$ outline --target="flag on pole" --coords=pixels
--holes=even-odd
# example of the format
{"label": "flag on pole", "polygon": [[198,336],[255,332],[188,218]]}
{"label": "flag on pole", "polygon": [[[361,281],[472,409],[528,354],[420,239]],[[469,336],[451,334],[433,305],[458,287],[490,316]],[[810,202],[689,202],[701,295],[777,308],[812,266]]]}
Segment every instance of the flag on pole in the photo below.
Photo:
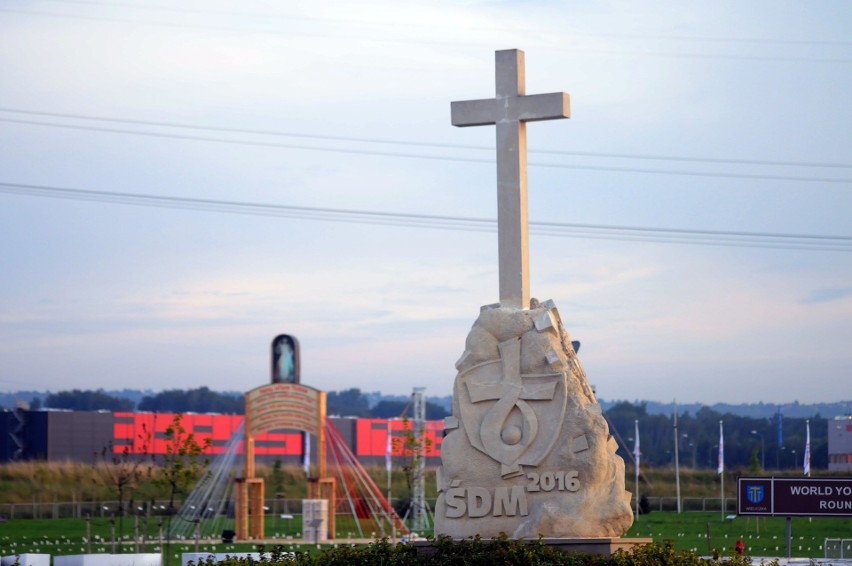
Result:
{"label": "flag on pole", "polygon": [[724,452],[723,429],[723,425],[721,420],[720,423],[720,433],[719,448],[718,461],[717,474],[722,474],[724,471]]}
{"label": "flag on pole", "polygon": [[639,516],[640,510],[639,501],[640,503],[639,490],[640,462],[641,453],[640,450],[640,444],[638,423],[638,419],[634,421],[635,423],[635,440],[634,447],[635,469],[635,491],[636,489],[635,498],[636,503],[635,516]]}
{"label": "flag on pole", "polygon": [[804,475],[810,476],[810,442],[809,421],[806,421],[806,443],[804,455]]}
{"label": "flag on pole", "polygon": [[641,454],[640,449],[640,440],[639,435],[638,420],[635,420],[635,440],[633,454],[634,454],[636,469],[638,474],[640,464],[640,458]]}
{"label": "flag on pole", "polygon": [[391,425],[391,421],[389,418],[387,421],[387,434],[386,457],[386,468],[389,474],[391,472],[392,462],[392,440]]}
{"label": "flag on pole", "polygon": [[310,451],[310,440],[311,436],[308,432],[304,432],[304,441],[303,462],[303,466],[306,476],[309,476],[310,460],[311,462]]}

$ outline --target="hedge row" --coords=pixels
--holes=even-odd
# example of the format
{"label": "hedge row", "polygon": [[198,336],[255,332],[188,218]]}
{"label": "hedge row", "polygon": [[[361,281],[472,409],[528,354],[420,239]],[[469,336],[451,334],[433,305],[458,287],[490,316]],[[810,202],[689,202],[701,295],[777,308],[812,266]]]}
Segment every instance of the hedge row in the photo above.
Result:
{"label": "hedge row", "polygon": [[[229,559],[218,564],[226,566],[266,566],[292,564],[308,566],[342,566],[359,565],[382,566],[436,565],[445,566],[488,564],[488,566],[531,565],[612,566],[657,566],[662,565],[685,566],[710,565],[724,563],[731,566],[751,564],[751,558],[733,555],[722,559],[718,556],[706,560],[692,552],[676,550],[670,541],[663,544],[655,543],[637,548],[631,553],[620,551],[610,558],[583,554],[568,554],[547,546],[541,541],[519,541],[503,538],[491,541],[484,541],[478,538],[461,541],[455,541],[446,536],[433,541],[434,553],[430,556],[421,556],[412,544],[392,544],[386,538],[367,545],[343,545],[314,554],[285,552],[282,547],[277,547],[270,553],[264,553],[260,561],[250,559]],[[778,561],[766,564],[778,566]],[[214,566],[209,562],[201,566]]]}

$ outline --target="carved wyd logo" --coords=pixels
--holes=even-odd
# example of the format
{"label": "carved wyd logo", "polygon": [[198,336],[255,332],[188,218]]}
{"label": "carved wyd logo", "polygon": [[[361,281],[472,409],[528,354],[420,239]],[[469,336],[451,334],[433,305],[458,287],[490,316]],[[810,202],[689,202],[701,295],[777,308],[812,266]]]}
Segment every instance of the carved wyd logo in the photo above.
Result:
{"label": "carved wyd logo", "polygon": [[[566,408],[566,391],[562,373],[520,374],[520,338],[514,338],[499,344],[500,359],[487,361],[474,366],[458,376],[459,392],[468,394],[469,402],[459,402],[461,416],[469,441],[473,446],[501,464],[501,475],[505,478],[523,474],[522,465],[537,466],[550,451],[558,438]],[[549,426],[539,427],[539,420],[547,422]]]}

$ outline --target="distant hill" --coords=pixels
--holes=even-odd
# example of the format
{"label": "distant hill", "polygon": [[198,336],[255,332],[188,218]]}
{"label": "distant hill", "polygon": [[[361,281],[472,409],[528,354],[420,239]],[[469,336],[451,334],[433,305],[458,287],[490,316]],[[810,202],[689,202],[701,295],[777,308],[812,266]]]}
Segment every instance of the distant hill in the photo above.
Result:
{"label": "distant hill", "polygon": [[[829,403],[801,404],[795,401],[791,403],[773,404],[763,402],[738,404],[720,403],[709,405],[697,403],[678,403],[677,408],[679,416],[688,413],[694,415],[703,407],[707,407],[719,413],[752,418],[773,418],[777,413],[780,406],[782,416],[793,418],[810,418],[818,415],[824,418],[832,418],[836,416],[844,416],[852,414],[852,401],[841,401]],[[673,413],[674,407],[673,402],[664,403],[656,401],[637,400],[639,401],[627,401],[636,404],[645,404],[647,414],[669,415]],[[600,403],[604,411],[625,400],[609,401],[601,399]]]}
{"label": "distant hill", "polygon": [[[0,393],[0,408],[14,409],[18,402],[23,402],[28,404],[32,404],[36,400],[43,403],[48,396],[59,391],[46,391],[22,390],[16,392]],[[112,397],[129,399],[137,406],[146,397],[150,397],[155,396],[158,392],[148,389],[144,390],[130,389],[114,390],[102,390],[103,393]],[[244,393],[234,391],[232,392],[219,392],[228,395],[238,396]]]}
{"label": "distant hill", "polygon": [[[829,403],[803,404],[796,402],[779,404],[781,405],[760,402],[739,404],[719,403],[708,405],[697,403],[678,403],[678,414],[683,415],[687,413],[694,415],[703,407],[707,407],[721,414],[730,414],[738,416],[753,418],[774,418],[780,405],[782,416],[793,418],[809,418],[818,415],[824,418],[832,418],[836,416],[844,416],[852,414],[852,400]],[[673,403],[643,400],[629,401],[636,405],[644,404],[648,415],[670,415],[673,411]],[[442,406],[450,413],[452,408],[452,395],[439,397],[427,396],[428,401]],[[604,411],[625,400],[609,400],[598,399]],[[376,392],[372,395],[381,395]]]}

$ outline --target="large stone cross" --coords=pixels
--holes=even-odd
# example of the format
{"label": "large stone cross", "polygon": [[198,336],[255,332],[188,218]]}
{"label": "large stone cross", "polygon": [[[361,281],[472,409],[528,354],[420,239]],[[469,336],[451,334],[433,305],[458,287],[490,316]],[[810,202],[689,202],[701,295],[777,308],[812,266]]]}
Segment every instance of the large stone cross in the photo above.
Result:
{"label": "large stone cross", "polygon": [[530,307],[527,190],[526,122],[570,117],[569,95],[565,92],[526,96],[525,88],[524,52],[516,49],[496,51],[496,98],[451,102],[451,119],[454,126],[496,125],[496,147],[498,202],[499,289],[501,306],[526,309]]}

